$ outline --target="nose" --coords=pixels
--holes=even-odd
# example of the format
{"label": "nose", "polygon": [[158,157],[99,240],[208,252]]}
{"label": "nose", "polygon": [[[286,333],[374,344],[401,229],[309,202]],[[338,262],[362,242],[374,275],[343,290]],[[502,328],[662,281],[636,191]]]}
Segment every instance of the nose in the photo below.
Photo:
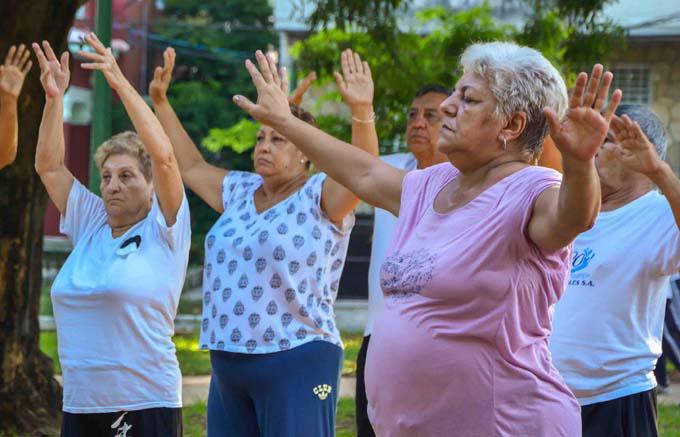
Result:
{"label": "nose", "polygon": [[271,145],[269,141],[265,139],[257,143],[256,142],[255,150],[256,152],[260,152],[269,153],[271,150]]}
{"label": "nose", "polygon": [[412,123],[412,127],[415,128],[425,129],[427,126],[427,124],[424,111],[418,111],[415,119]]}
{"label": "nose", "polygon": [[458,103],[457,97],[455,96],[455,92],[448,97],[441,103],[439,108],[442,114],[448,117],[454,117],[457,115]]}
{"label": "nose", "polygon": [[111,176],[108,182],[105,183],[105,190],[109,192],[110,193],[115,193],[119,191],[120,191],[120,180],[115,176]]}

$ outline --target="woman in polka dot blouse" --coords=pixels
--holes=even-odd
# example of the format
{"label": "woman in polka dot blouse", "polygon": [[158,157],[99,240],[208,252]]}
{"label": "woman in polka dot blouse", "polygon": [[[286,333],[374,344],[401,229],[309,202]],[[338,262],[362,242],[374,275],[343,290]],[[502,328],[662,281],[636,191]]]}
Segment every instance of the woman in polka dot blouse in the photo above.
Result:
{"label": "woman in polka dot blouse", "polygon": [[[184,182],[221,216],[208,233],[205,242],[204,303],[200,338],[201,348],[210,350],[213,370],[208,405],[208,436],[269,436],[333,436],[337,390],[343,355],[342,344],[333,309],[358,199],[349,191],[322,173],[309,176],[309,161],[292,142],[267,125],[260,126],[254,151],[254,172],[229,171],[207,163],[182,127],[166,96],[174,65],[175,52],[169,48],[164,54],[164,67],[158,67],[149,89],[155,111],[172,142]],[[342,54],[343,75],[335,74],[340,91],[353,113],[353,142],[374,155],[378,153],[372,113],[373,86],[368,65],[349,50]],[[316,126],[314,118],[303,109],[290,105],[295,117]],[[289,84],[280,81],[281,88],[286,90]]]}

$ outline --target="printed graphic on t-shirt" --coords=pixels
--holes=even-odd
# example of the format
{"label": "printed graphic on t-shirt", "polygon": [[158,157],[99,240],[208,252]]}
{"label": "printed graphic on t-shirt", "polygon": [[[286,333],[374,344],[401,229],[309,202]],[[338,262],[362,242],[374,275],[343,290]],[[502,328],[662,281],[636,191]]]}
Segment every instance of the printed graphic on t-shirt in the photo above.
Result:
{"label": "printed graphic on t-shirt", "polygon": [[433,275],[434,265],[437,255],[432,253],[428,248],[423,248],[412,252],[388,256],[383,263],[381,269],[381,284],[385,295],[397,299],[409,297],[416,294],[420,294],[425,287],[432,279]]}
{"label": "printed graphic on t-shirt", "polygon": [[594,251],[590,248],[584,248],[581,252],[575,248],[573,253],[571,273],[568,286],[595,287],[591,273],[584,271],[589,265],[592,259],[596,256]]}

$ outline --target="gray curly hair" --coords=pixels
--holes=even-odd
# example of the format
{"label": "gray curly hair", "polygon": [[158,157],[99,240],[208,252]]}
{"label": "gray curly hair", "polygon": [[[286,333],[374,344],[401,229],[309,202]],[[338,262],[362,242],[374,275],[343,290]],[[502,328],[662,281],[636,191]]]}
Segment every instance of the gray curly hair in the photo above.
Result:
{"label": "gray curly hair", "polygon": [[540,155],[543,142],[548,132],[547,120],[543,112],[544,107],[552,108],[560,119],[565,115],[568,104],[567,88],[563,78],[556,68],[537,50],[507,42],[476,43],[468,47],[461,56],[460,63],[464,73],[469,72],[476,73],[486,79],[497,103],[496,116],[506,118],[517,112],[524,112],[527,116],[527,125],[518,140],[533,157]]}

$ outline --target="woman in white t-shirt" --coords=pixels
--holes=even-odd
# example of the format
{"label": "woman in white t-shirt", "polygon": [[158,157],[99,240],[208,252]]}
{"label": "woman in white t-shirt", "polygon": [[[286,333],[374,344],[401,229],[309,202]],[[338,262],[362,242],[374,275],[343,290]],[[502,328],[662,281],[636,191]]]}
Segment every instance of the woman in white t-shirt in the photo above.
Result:
{"label": "woman in white t-shirt", "polygon": [[114,136],[99,147],[94,157],[100,172],[101,198],[79,183],[64,165],[63,100],[69,81],[68,52],[63,53],[59,61],[48,43],[32,44],[41,68],[41,81],[47,97],[37,145],[35,167],[52,200],[62,215],[60,228],[73,244],[73,250],[54,281],[51,294],[53,305],[64,384],[62,436],[75,437],[135,435],[155,437],[180,436],[182,432],[181,401],[181,376],[172,340],[174,319],[187,266],[190,237],[189,212],[178,167],[168,138],[150,109],[121,73],[111,52],[91,33],[85,40],[95,52],[79,52],[89,63],[82,64],[82,68],[102,71],[110,86],[118,93],[139,135],[129,132]]}
{"label": "woman in white t-shirt", "polygon": [[[234,171],[218,168],[206,162],[182,127],[166,97],[174,63],[174,51],[170,48],[164,53],[165,66],[158,68],[149,89],[156,114],[171,138],[185,183],[216,211],[222,214],[207,235],[204,276],[204,306],[200,340],[202,349],[210,349],[213,370],[208,405],[208,436],[334,436],[336,401],[343,354],[342,345],[333,310],[353,219],[352,212],[359,202],[352,193],[324,174],[309,176],[307,158],[287,139],[266,125],[260,126],[254,152],[254,173]],[[342,56],[344,76],[337,76],[341,94],[354,104],[354,117],[369,126],[372,121],[372,90],[369,67],[348,50]],[[307,123],[316,124],[311,114],[293,106],[294,115]],[[377,140],[357,139],[354,144],[364,144],[370,153],[377,154]],[[362,126],[364,132],[375,132]]]}

